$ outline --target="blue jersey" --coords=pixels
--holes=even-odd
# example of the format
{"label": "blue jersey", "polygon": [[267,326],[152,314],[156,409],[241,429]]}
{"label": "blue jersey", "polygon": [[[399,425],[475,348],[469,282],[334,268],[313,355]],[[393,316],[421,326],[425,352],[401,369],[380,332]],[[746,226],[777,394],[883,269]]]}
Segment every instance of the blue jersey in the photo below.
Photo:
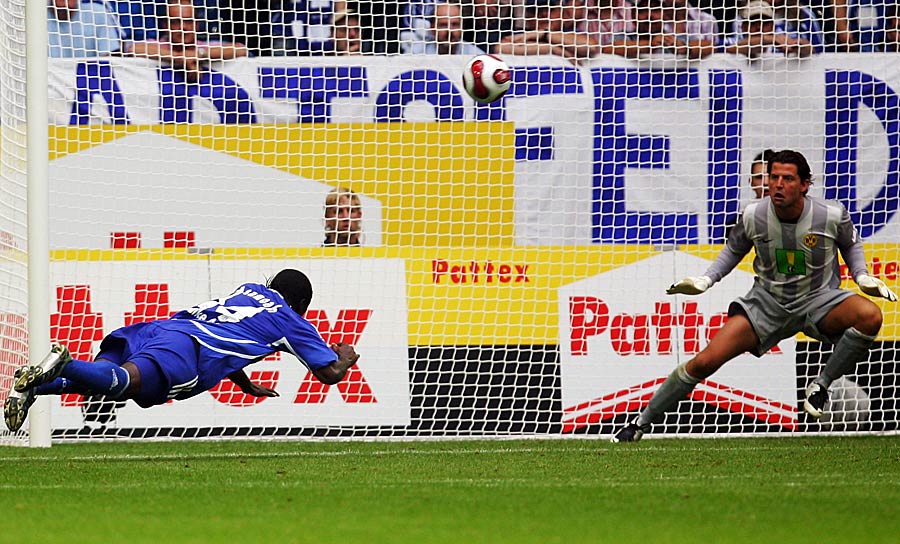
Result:
{"label": "blue jersey", "polygon": [[289,307],[282,295],[260,284],[246,283],[227,296],[206,302],[176,313],[168,319],[147,323],[141,323],[119,329],[108,335],[126,342],[128,354],[139,354],[151,335],[153,329],[183,333],[193,338],[197,344],[195,376],[192,364],[184,364],[194,359],[192,354],[184,354],[185,360],[178,357],[152,357],[170,382],[170,387],[182,387],[175,398],[187,398],[208,390],[228,375],[277,351],[291,353],[310,369],[322,368],[337,360],[337,355],[325,342],[313,325]]}

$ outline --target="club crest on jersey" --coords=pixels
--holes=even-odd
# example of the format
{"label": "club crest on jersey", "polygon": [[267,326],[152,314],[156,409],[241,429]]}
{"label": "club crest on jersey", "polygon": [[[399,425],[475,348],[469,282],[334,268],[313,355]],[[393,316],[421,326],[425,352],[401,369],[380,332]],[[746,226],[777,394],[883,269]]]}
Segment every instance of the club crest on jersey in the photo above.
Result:
{"label": "club crest on jersey", "polygon": [[803,241],[804,245],[811,248],[816,246],[818,241],[817,235],[811,233],[807,233],[804,237]]}

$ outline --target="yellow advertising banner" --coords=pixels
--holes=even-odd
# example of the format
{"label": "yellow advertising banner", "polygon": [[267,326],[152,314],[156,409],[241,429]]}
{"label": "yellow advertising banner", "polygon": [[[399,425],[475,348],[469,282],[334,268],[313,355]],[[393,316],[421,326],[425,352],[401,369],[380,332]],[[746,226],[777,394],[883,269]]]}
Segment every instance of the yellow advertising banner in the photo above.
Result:
{"label": "yellow advertising banner", "polygon": [[[53,261],[148,261],[198,259],[206,260],[313,259],[334,260],[337,267],[343,259],[403,259],[406,271],[409,345],[492,345],[555,344],[559,342],[560,316],[558,290],[563,286],[630,265],[661,253],[652,247],[643,245],[613,246],[587,246],[484,249],[363,247],[359,248],[302,248],[206,249],[201,252],[183,249],[111,250],[61,250],[53,252]],[[876,244],[865,247],[871,272],[881,278],[893,289],[898,290],[898,258],[900,246]],[[897,340],[900,336],[897,304],[874,298],[885,314],[880,340]],[[713,260],[722,246],[697,246],[678,249],[706,260]],[[625,284],[608,286],[612,290],[645,294],[642,277],[633,277]],[[739,265],[741,270],[752,274],[752,253]],[[844,288],[856,289],[854,282],[845,277]]]}

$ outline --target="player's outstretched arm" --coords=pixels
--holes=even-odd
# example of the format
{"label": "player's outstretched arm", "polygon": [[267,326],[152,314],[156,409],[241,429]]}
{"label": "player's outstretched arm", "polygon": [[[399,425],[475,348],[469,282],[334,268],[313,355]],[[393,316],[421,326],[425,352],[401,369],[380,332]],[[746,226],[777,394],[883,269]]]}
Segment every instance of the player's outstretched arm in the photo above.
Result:
{"label": "player's outstretched arm", "polygon": [[355,351],[352,345],[342,343],[331,344],[331,349],[337,354],[338,360],[333,362],[327,366],[313,370],[313,373],[319,381],[328,385],[332,385],[341,381],[345,375],[348,369],[355,365],[360,356]]}
{"label": "player's outstretched arm", "polygon": [[884,298],[890,301],[897,301],[898,297],[896,293],[889,288],[883,281],[873,276],[866,274],[861,274],[854,279],[862,292],[870,296]]}
{"label": "player's outstretched arm", "polygon": [[687,277],[673,284],[667,289],[666,293],[670,295],[677,294],[695,295],[700,294],[709,289],[713,282],[708,276],[697,276],[693,277]]}
{"label": "player's outstretched arm", "polygon": [[276,397],[280,395],[275,390],[252,382],[243,370],[238,370],[226,376],[240,388],[243,393],[258,397]]}

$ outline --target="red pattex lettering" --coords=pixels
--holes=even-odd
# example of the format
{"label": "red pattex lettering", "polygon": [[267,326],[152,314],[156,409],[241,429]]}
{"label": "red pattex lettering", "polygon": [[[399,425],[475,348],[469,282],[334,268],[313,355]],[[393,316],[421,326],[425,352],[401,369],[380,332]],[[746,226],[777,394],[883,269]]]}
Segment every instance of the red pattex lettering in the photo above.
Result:
{"label": "red pattex lettering", "polygon": [[[332,327],[324,311],[320,310],[308,310],[306,317],[318,330],[328,344],[344,342],[355,346],[366,327],[372,313],[371,309],[344,309],[339,312],[337,320]],[[357,365],[348,370],[343,380],[335,385],[345,403],[373,403],[377,401],[362,371]],[[307,372],[298,390],[294,402],[300,404],[314,404],[324,402],[331,386],[319,382],[311,372]]]}
{"label": "red pattex lettering", "polygon": [[486,261],[451,262],[443,259],[435,259],[431,261],[432,283],[450,285],[462,284],[483,285],[497,284],[501,285],[510,284],[524,284],[530,282],[529,269],[530,265],[525,263],[513,263]]}
{"label": "red pattex lettering", "polygon": [[[885,281],[892,282],[898,280],[898,272],[900,272],[900,266],[897,261],[883,261],[878,257],[873,257],[870,262],[870,271],[872,275]],[[852,280],[848,266],[842,263],[840,265],[841,281],[847,281]]]}
{"label": "red pattex lettering", "polygon": [[573,356],[582,356],[587,355],[588,351],[587,339],[600,334],[606,330],[609,320],[609,308],[600,298],[579,296],[570,298],[569,303],[570,329],[570,347]]}
{"label": "red pattex lettering", "polygon": [[[587,356],[589,352],[589,339],[608,333],[608,340],[613,351],[622,356],[668,355],[673,353],[675,339],[680,338],[683,353],[692,355],[700,352],[729,319],[726,313],[717,313],[707,317],[701,313],[697,301],[682,302],[679,314],[673,311],[673,302],[659,301],[654,304],[655,311],[651,314],[631,313],[619,313],[612,315],[606,302],[597,297],[585,296],[570,296],[569,301],[569,341],[572,356]],[[782,353],[776,345],[771,353]]]}
{"label": "red pattex lettering", "polygon": [[[93,343],[103,339],[103,314],[93,312],[91,302],[91,291],[88,285],[57,286],[56,293],[56,300],[57,312],[50,315],[51,338],[53,342],[59,343],[67,346],[73,358],[84,360],[91,360],[93,355],[92,350]],[[80,404],[81,395],[71,394],[65,394],[61,396],[62,406],[76,406]]]}

